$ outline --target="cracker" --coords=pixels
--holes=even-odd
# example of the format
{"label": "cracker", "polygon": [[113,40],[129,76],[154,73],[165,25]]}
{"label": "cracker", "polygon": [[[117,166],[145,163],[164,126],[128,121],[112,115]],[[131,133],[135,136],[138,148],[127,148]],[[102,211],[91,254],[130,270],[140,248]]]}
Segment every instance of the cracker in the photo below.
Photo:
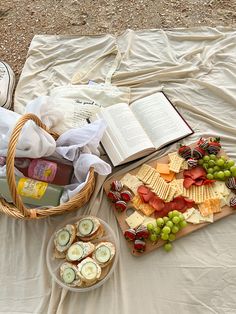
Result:
{"label": "cracker", "polygon": [[147,183],[149,179],[151,179],[155,171],[155,169],[151,167],[150,167],[149,171],[147,173],[144,177],[142,181],[146,184]]}
{"label": "cracker", "polygon": [[137,191],[138,187],[142,185],[143,184],[142,181],[139,180],[136,176],[132,175],[129,173],[128,173],[120,180],[123,185],[124,186],[131,190],[134,194],[137,194]]}
{"label": "cracker", "polygon": [[208,199],[202,203],[198,205],[200,211],[202,216],[209,216],[211,214],[221,212],[221,203],[219,198],[211,198],[213,199]]}
{"label": "cracker", "polygon": [[167,186],[165,193],[163,197],[163,198],[166,202],[166,200],[169,194],[171,188],[168,183]]}
{"label": "cracker", "polygon": [[178,152],[173,152],[168,154],[169,160],[171,163],[173,161],[176,155],[178,155]]}
{"label": "cracker", "polygon": [[151,167],[149,165],[145,164],[143,164],[136,175],[138,179],[143,180],[143,179],[150,169]]}
{"label": "cracker", "polygon": [[156,173],[157,173],[153,167],[153,171],[149,177],[145,182],[145,183],[149,185],[149,183],[150,185],[153,179],[154,178],[155,178]]}
{"label": "cracker", "polygon": [[155,211],[155,208],[154,208],[150,205],[147,203],[142,203],[139,207],[139,209],[144,215],[149,216]]}
{"label": "cracker", "polygon": [[168,202],[172,201],[177,190],[176,188],[170,185],[169,184],[169,188],[170,188],[167,196],[165,201]]}
{"label": "cracker", "polygon": [[183,192],[184,187],[183,184],[184,179],[176,179],[175,181],[177,182],[175,182],[178,194],[181,195]]}
{"label": "cracker", "polygon": [[179,173],[180,171],[181,166],[184,160],[183,158],[178,155],[175,155],[171,162],[170,162],[169,166],[169,170],[175,172],[175,173]]}
{"label": "cracker", "polygon": [[141,198],[138,194],[134,196],[131,201],[133,205],[136,209],[139,209],[140,204],[141,206],[142,200]]}
{"label": "cracker", "polygon": [[155,172],[150,183],[148,185],[149,188],[153,190],[153,189],[155,185],[157,180],[158,180],[159,176],[160,176],[158,172],[155,171]]}
{"label": "cracker", "polygon": [[184,160],[181,166],[180,170],[188,170],[188,164],[186,160]]}

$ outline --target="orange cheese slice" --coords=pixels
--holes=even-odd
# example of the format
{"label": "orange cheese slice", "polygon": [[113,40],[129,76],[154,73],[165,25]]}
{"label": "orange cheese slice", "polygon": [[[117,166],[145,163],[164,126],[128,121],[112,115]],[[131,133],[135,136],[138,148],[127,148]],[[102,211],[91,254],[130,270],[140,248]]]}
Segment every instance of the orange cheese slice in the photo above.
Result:
{"label": "orange cheese slice", "polygon": [[161,174],[168,174],[170,173],[169,166],[168,164],[163,164],[157,163],[156,168],[157,171]]}
{"label": "orange cheese slice", "polygon": [[161,173],[160,176],[167,182],[171,182],[174,178],[175,180],[175,173],[171,171],[170,172],[169,174],[165,174]]}

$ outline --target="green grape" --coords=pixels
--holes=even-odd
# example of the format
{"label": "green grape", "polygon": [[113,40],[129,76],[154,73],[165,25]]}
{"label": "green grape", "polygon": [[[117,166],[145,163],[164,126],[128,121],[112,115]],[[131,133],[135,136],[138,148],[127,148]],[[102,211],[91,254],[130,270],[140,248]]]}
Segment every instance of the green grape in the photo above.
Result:
{"label": "green grape", "polygon": [[198,164],[202,166],[204,162],[204,160],[203,159],[199,159],[198,162]]}
{"label": "green grape", "polygon": [[157,218],[157,221],[156,219],[157,226],[162,227],[164,225],[164,221],[163,218]]}
{"label": "green grape", "polygon": [[172,250],[172,244],[170,243],[166,243],[164,246],[165,251],[168,252]]}
{"label": "green grape", "polygon": [[224,170],[224,176],[226,177],[230,177],[231,176],[231,172],[228,170]]}
{"label": "green grape", "polygon": [[171,229],[173,226],[173,222],[169,220],[166,224],[166,226],[170,227]]}
{"label": "green grape", "polygon": [[158,238],[156,234],[154,233],[152,233],[152,235],[151,233],[149,237],[150,241],[155,242],[156,242]]}
{"label": "green grape", "polygon": [[236,176],[236,167],[234,166],[232,166],[231,168],[230,166],[230,170],[233,176]]}
{"label": "green grape", "polygon": [[184,221],[185,219],[184,215],[181,213],[180,213],[179,217],[180,221]]}
{"label": "green grape", "polygon": [[204,167],[202,168],[208,169],[209,166],[208,163],[204,162],[202,166]]}
{"label": "green grape", "polygon": [[169,233],[169,241],[174,241],[176,237],[175,234],[171,233],[170,235]]}
{"label": "green grape", "polygon": [[207,171],[208,174],[212,174],[214,171],[214,169],[212,168],[208,168]]}
{"label": "green grape", "polygon": [[165,216],[163,218],[165,225],[169,220],[169,218]]}
{"label": "green grape", "polygon": [[173,218],[175,216],[179,216],[179,211],[175,210],[173,212]]}
{"label": "green grape", "polygon": [[218,172],[214,172],[213,175],[214,179],[218,179]]}
{"label": "green grape", "polygon": [[147,225],[147,229],[148,231],[152,231],[154,229],[154,225],[152,223],[148,223]]}
{"label": "green grape", "polygon": [[216,162],[217,166],[222,167],[224,166],[225,162],[221,157],[220,159],[216,160]]}
{"label": "green grape", "polygon": [[229,167],[231,167],[235,165],[235,161],[233,160],[228,160],[227,163]]}
{"label": "green grape", "polygon": [[214,172],[220,171],[220,167],[218,166],[214,166],[213,168]]}
{"label": "green grape", "polygon": [[211,158],[207,155],[206,154],[203,158],[204,161],[208,162],[210,159]]}
{"label": "green grape", "polygon": [[179,224],[179,225],[181,229],[187,226],[188,225],[186,221],[184,220],[185,221],[181,221]]}
{"label": "green grape", "polygon": [[208,173],[206,177],[208,178],[206,179],[213,180],[214,179],[214,175],[209,173],[209,175]]}
{"label": "green grape", "polygon": [[168,217],[171,219],[173,216],[173,211],[171,211],[168,213]]}
{"label": "green grape", "polygon": [[179,231],[179,227],[175,225],[172,227],[172,228],[171,232],[175,234],[176,233]]}
{"label": "green grape", "polygon": [[217,175],[219,179],[223,180],[225,178],[224,173],[223,171],[219,171]]}
{"label": "green grape", "polygon": [[171,228],[167,226],[165,226],[162,230],[163,233],[165,234],[169,234],[171,232]]}
{"label": "green grape", "polygon": [[165,233],[162,233],[161,235],[161,239],[166,241],[167,240],[169,239],[169,234]]}
{"label": "green grape", "polygon": [[177,216],[176,216],[172,218],[172,221],[174,224],[178,224],[180,222],[180,218]]}
{"label": "green grape", "polygon": [[210,167],[214,167],[215,165],[215,161],[213,160],[209,160],[208,164]]}
{"label": "green grape", "polygon": [[216,160],[217,159],[216,155],[212,154],[209,155],[209,156],[211,160]]}
{"label": "green grape", "polygon": [[159,235],[161,231],[161,228],[157,226],[157,227],[154,228],[153,231],[156,235]]}

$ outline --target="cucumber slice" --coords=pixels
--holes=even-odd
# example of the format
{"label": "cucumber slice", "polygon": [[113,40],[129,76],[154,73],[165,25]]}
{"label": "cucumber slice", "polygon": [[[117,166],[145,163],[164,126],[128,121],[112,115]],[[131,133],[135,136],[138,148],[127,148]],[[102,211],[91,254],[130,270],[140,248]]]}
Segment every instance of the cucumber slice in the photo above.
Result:
{"label": "cucumber slice", "polygon": [[94,224],[92,220],[87,218],[80,220],[79,224],[78,225],[78,229],[81,235],[86,236],[90,234],[93,230],[94,228]]}
{"label": "cucumber slice", "polygon": [[90,280],[96,279],[98,271],[97,267],[95,263],[88,261],[90,262],[88,262],[83,265],[81,269],[81,273],[85,279]]}
{"label": "cucumber slice", "polygon": [[71,236],[69,232],[70,231],[68,231],[64,229],[60,231],[59,232],[57,236],[57,239],[58,243],[60,246],[64,246],[68,244],[69,241]]}
{"label": "cucumber slice", "polygon": [[103,245],[99,247],[98,247],[95,252],[95,257],[97,261],[101,263],[105,263],[110,260],[111,256],[111,252],[109,248],[107,246]]}
{"label": "cucumber slice", "polygon": [[66,268],[63,273],[62,278],[65,283],[68,284],[72,283],[75,280],[76,276],[75,271],[71,268]]}
{"label": "cucumber slice", "polygon": [[67,252],[67,256],[70,261],[74,261],[79,260],[83,257],[84,253],[83,247],[77,243],[74,244],[69,248]]}

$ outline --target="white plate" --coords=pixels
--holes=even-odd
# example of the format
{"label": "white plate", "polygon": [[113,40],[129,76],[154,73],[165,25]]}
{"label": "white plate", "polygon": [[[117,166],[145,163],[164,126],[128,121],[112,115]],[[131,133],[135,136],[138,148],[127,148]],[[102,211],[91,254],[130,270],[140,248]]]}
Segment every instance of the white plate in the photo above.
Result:
{"label": "white plate", "polygon": [[85,215],[87,216],[82,216],[71,219],[58,226],[52,235],[49,241],[47,248],[46,258],[48,270],[55,281],[62,287],[71,291],[78,292],[85,292],[90,291],[99,287],[105,283],[110,277],[114,271],[117,264],[119,252],[119,244],[111,227],[104,221],[100,218],[96,217],[104,227],[105,233],[103,237],[99,239],[90,242],[96,244],[106,241],[112,242],[116,248],[116,253],[113,260],[109,266],[110,268],[108,272],[103,279],[100,280],[95,284],[88,287],[71,287],[65,284],[61,279],[59,272],[60,267],[62,263],[66,261],[65,259],[59,259],[54,257],[54,238],[56,231],[62,228],[68,224],[75,224],[78,220],[91,215]]}

